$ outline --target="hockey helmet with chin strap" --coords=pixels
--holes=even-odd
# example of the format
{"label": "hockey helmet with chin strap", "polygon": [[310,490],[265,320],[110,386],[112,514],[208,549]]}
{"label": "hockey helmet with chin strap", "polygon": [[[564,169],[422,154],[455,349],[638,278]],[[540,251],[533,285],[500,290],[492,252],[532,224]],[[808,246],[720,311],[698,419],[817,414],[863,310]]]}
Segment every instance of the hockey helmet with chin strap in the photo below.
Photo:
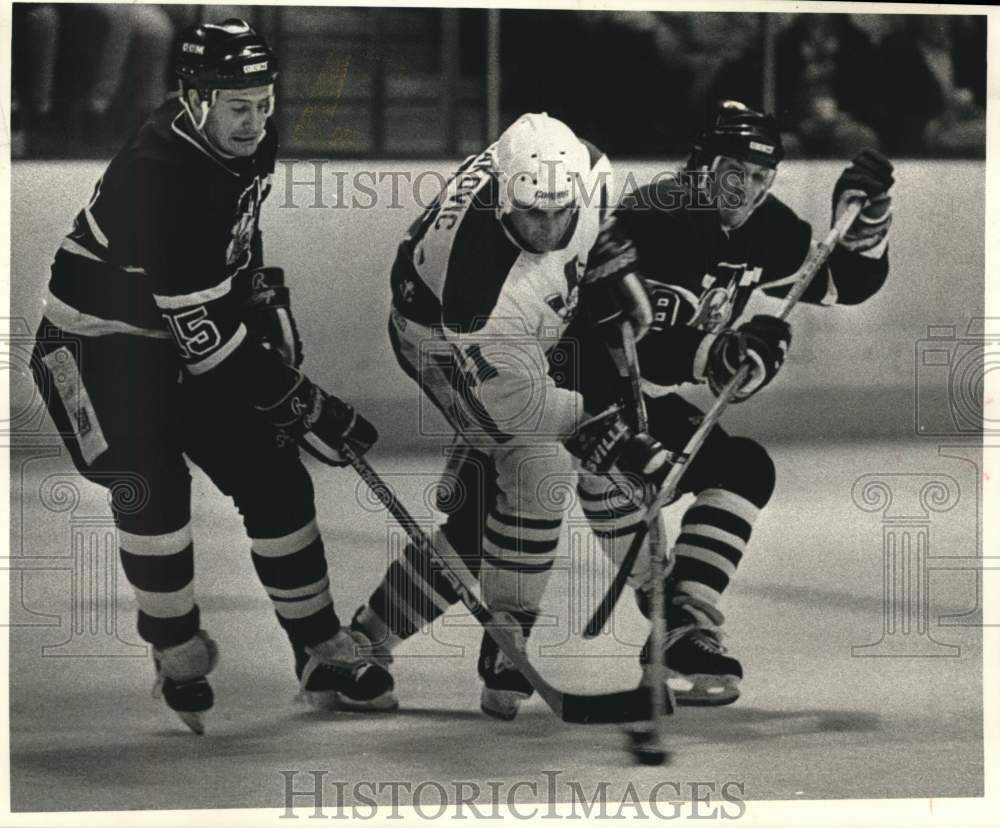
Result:
{"label": "hockey helmet with chin strap", "polygon": [[500,137],[492,149],[492,162],[499,186],[497,209],[501,218],[516,208],[527,208],[556,210],[575,205],[581,184],[590,167],[589,153],[581,141],[565,123],[544,113],[528,113],[518,118]]}
{"label": "hockey helmet with chin strap", "polygon": [[201,118],[190,117],[201,130],[219,89],[242,89],[272,85],[278,74],[275,56],[265,40],[245,20],[230,18],[220,24],[204,23],[188,27],[179,36],[175,42],[173,60],[174,72],[180,82],[182,100],[187,109],[186,90],[196,89],[202,102]]}
{"label": "hockey helmet with chin strap", "polygon": [[717,157],[722,156],[729,157],[759,165],[771,169],[776,169],[784,155],[779,126],[773,116],[756,111],[737,101],[728,100],[721,103],[711,124],[699,134],[694,143],[687,168],[693,170],[705,167],[711,167]]}

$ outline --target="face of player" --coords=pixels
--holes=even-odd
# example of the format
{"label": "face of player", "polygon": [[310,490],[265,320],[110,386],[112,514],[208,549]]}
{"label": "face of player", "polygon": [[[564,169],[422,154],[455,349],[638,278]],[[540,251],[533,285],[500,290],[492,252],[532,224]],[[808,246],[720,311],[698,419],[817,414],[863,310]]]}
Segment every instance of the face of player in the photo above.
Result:
{"label": "face of player", "polygon": [[215,147],[227,155],[246,157],[253,154],[264,135],[265,125],[273,110],[273,87],[269,85],[244,89],[223,89],[218,91],[214,105],[210,107],[204,127],[204,133]]}
{"label": "face of player", "polygon": [[746,161],[720,156],[715,169],[715,197],[721,225],[725,230],[733,230],[741,226],[761,204],[772,186],[776,175],[776,170]]}
{"label": "face of player", "polygon": [[509,214],[510,224],[520,240],[533,251],[539,253],[551,252],[557,248],[568,230],[574,214],[574,207],[568,206],[557,209],[523,208],[514,207]]}

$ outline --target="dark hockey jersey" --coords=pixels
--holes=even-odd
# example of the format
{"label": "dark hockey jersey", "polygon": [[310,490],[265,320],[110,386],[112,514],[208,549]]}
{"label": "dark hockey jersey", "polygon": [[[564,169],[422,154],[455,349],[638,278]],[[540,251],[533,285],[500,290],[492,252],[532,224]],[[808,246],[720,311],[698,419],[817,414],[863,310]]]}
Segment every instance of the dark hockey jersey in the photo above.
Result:
{"label": "dark hockey jersey", "polygon": [[261,206],[269,191],[277,150],[276,130],[271,120],[254,155],[242,159],[219,156],[193,128],[178,98],[162,105],[112,160],[55,256],[46,303],[46,317],[65,331],[84,336],[120,334],[175,340],[184,365],[194,376],[218,369],[212,378],[244,382],[251,376],[264,398],[289,382],[276,357],[248,338],[242,315],[251,270],[262,264],[262,242],[258,224]]}
{"label": "dark hockey jersey", "polygon": [[[638,344],[645,379],[657,385],[670,386],[699,379],[710,340],[704,335],[736,325],[753,291],[761,290],[769,296],[784,297],[792,287],[796,272],[812,249],[812,227],[775,196],[770,194],[741,227],[726,233],[721,227],[715,210],[698,205],[679,179],[663,179],[625,196],[616,213],[620,225],[637,246],[639,271],[645,279],[654,307],[654,329]],[[888,275],[888,254],[886,244],[864,254],[837,247],[801,299],[816,304],[858,304],[880,290]]]}

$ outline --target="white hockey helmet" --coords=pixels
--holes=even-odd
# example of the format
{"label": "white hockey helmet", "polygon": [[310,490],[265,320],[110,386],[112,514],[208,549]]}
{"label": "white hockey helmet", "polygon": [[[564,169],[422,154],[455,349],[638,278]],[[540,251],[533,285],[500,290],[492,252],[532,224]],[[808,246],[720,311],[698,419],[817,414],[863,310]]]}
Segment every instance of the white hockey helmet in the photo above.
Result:
{"label": "white hockey helmet", "polygon": [[515,208],[561,209],[575,204],[583,179],[589,169],[589,153],[584,145],[567,125],[545,113],[528,113],[518,118],[500,137],[493,148],[493,165],[499,184],[498,215],[503,216]]}

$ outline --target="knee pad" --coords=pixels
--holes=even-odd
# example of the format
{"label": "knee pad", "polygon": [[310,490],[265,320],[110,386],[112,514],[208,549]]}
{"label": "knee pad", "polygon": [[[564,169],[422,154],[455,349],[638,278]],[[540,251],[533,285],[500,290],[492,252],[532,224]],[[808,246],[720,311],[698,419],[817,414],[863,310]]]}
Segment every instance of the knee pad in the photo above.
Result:
{"label": "knee pad", "polygon": [[743,437],[732,437],[727,440],[722,456],[724,465],[718,471],[718,480],[716,485],[743,497],[759,508],[764,507],[769,501],[775,488],[776,474],[774,464],[767,450],[754,440]]}

